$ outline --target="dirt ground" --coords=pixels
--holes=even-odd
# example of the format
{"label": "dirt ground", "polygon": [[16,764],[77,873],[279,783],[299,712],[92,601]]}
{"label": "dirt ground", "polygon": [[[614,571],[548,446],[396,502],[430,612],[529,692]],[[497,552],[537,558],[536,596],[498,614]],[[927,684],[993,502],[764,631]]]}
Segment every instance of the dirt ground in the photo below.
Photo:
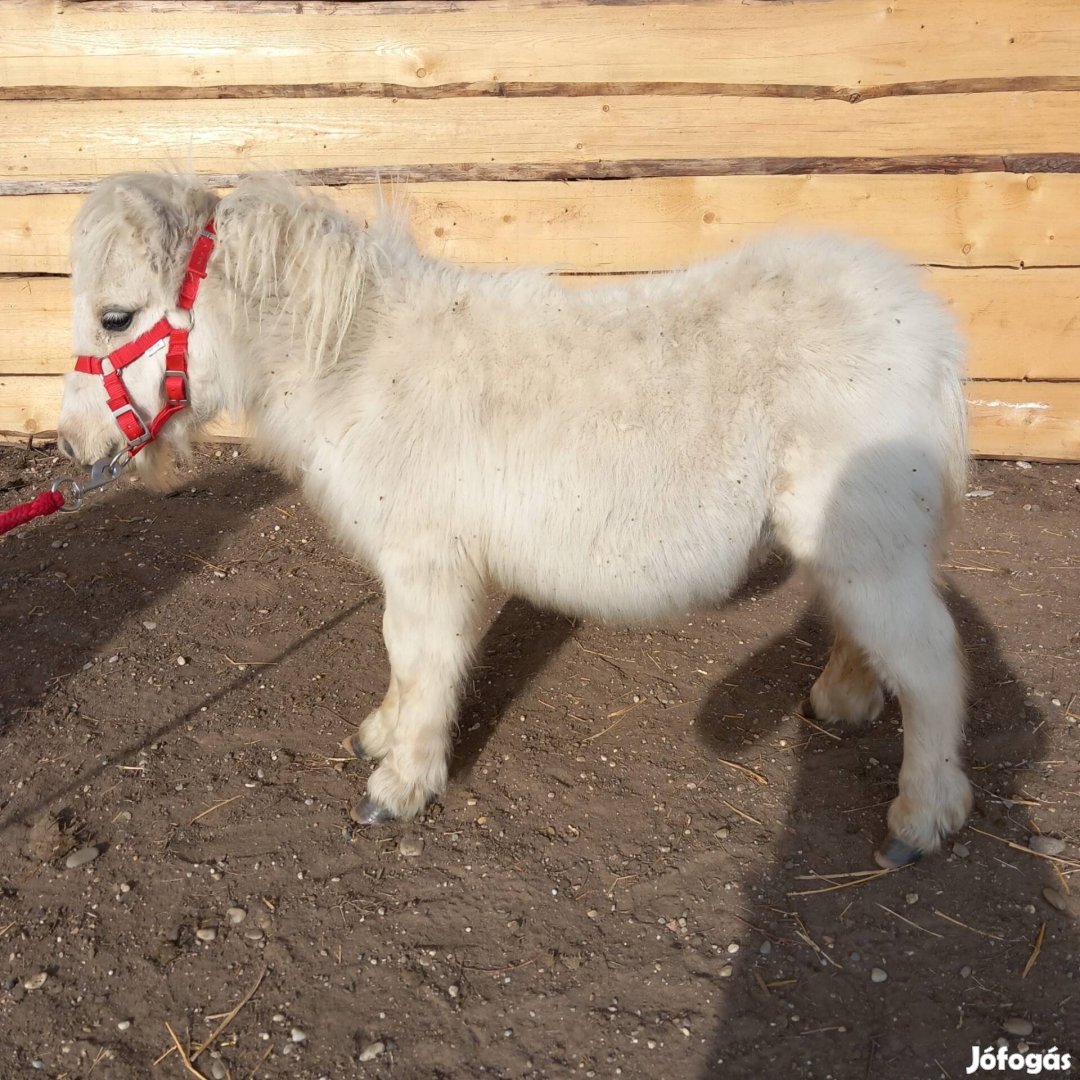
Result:
{"label": "dirt ground", "polygon": [[[377,584],[332,545],[297,493],[229,448],[202,451],[182,492],[162,499],[125,480],[79,515],[35,523],[0,542],[0,1077],[188,1078],[168,1028],[207,1078],[516,1077],[955,1079],[965,1075],[975,1045],[1080,1053],[1080,876],[1080,769],[1080,466],[978,464],[945,572],[971,670],[969,756],[980,807],[948,851],[893,874],[868,876],[902,751],[895,705],[868,731],[839,739],[802,720],[795,711],[827,654],[828,628],[802,586],[774,559],[727,607],[633,630],[570,622],[509,599],[494,618],[465,704],[449,792],[422,822],[369,828],[350,823],[370,765],[341,759],[338,742],[380,698],[387,677]],[[0,449],[0,508],[27,498],[61,470],[50,450]],[[1057,862],[1026,849],[1033,831],[1066,840]],[[98,856],[69,868],[69,857],[92,845]]]}

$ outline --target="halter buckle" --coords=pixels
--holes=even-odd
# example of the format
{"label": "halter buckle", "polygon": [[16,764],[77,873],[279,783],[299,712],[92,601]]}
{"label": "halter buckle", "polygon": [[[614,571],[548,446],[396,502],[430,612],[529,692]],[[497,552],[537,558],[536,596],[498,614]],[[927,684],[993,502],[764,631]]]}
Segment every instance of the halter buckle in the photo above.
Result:
{"label": "halter buckle", "polygon": [[[133,452],[140,449],[152,439],[152,433],[146,424],[139,415],[132,404],[128,403],[110,411],[127,440],[128,450]],[[141,434],[134,438],[128,436],[119,418],[129,412],[141,429]]]}
{"label": "halter buckle", "polygon": [[167,396],[167,401],[170,406],[186,406],[190,404],[189,398],[188,379],[186,371],[165,369],[164,376],[167,385],[167,380],[171,378],[180,378],[183,388],[182,397],[175,399]]}

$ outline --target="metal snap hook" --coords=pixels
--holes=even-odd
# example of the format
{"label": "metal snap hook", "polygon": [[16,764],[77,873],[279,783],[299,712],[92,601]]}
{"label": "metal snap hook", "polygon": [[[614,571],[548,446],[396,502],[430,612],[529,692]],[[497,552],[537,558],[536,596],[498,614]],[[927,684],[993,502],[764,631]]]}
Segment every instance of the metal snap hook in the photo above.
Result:
{"label": "metal snap hook", "polygon": [[59,508],[61,512],[73,513],[81,509],[83,502],[83,489],[77,481],[69,477],[60,477],[53,482],[50,491],[57,492],[64,496],[64,504]]}

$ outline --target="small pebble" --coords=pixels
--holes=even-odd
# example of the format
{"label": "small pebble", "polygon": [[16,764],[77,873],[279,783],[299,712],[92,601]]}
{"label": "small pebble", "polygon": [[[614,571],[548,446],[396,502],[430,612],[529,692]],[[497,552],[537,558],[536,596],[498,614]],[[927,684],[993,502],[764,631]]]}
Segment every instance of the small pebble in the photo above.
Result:
{"label": "small pebble", "polygon": [[217,936],[217,930],[212,927],[201,927],[195,931],[195,937],[202,942],[211,942],[215,940]]}
{"label": "small pebble", "polygon": [[26,979],[23,984],[24,988],[31,991],[39,989],[43,987],[48,978],[48,974],[43,971],[35,974]]}
{"label": "small pebble", "polygon": [[176,662],[178,666],[185,666],[188,662],[187,658],[181,655],[177,657]]}
{"label": "small pebble", "polygon": [[1055,889],[1047,887],[1043,889],[1042,894],[1045,900],[1053,907],[1057,910],[1063,912],[1067,910],[1067,902],[1065,897]]}
{"label": "small pebble", "polygon": [[448,988],[448,993],[451,998],[455,999],[459,996],[460,992],[459,986],[455,984],[451,984]]}
{"label": "small pebble", "polygon": [[917,892],[908,892],[905,897],[905,901],[907,905],[911,906],[917,903],[919,899],[919,896]]}
{"label": "small pebble", "polygon": [[226,916],[230,924],[234,925],[238,925],[245,920],[247,913],[245,909],[238,907],[231,907],[226,911]]}
{"label": "small pebble", "polygon": [[244,932],[245,939],[253,941],[263,940],[264,935],[264,931],[257,928],[252,928]]}
{"label": "small pebble", "polygon": [[960,858],[967,858],[970,854],[970,849],[964,844],[958,842],[953,844],[952,850],[955,855]]}
{"label": "small pebble", "polygon": [[414,837],[405,837],[400,840],[398,844],[398,853],[405,857],[417,857],[423,852],[424,846],[424,842],[422,838]]}
{"label": "small pebble", "polygon": [[292,1027],[290,1034],[291,1042],[298,1044],[304,1043],[308,1037],[305,1031],[297,1027]]}
{"label": "small pebble", "polygon": [[971,976],[972,972],[972,967],[966,965],[961,968],[959,973],[962,978],[967,978]]}
{"label": "small pebble", "polygon": [[272,1021],[276,1023],[284,1023],[286,1019],[285,1014],[279,1012],[272,1015]]}
{"label": "small pebble", "polygon": [[157,628],[157,623],[153,621],[145,620],[142,624],[145,630],[151,631]]}
{"label": "small pebble", "polygon": [[1008,1019],[1003,1023],[1002,1028],[1008,1034],[1020,1037],[1026,1037],[1032,1034],[1034,1027],[1032,1022],[1024,1018],[1017,1017],[1013,1017]]}
{"label": "small pebble", "polygon": [[770,955],[773,947],[772,942],[766,939],[761,944],[759,947],[759,953],[764,956]]}
{"label": "small pebble", "polygon": [[1032,835],[1029,840],[1029,848],[1042,855],[1053,856],[1061,855],[1065,848],[1065,842],[1059,838],[1045,835]]}
{"label": "small pebble", "polygon": [[740,947],[738,943],[732,942],[727,947],[727,952],[733,955],[739,952]]}
{"label": "small pebble", "polygon": [[117,1023],[117,1027],[119,1031],[124,1032],[130,1029],[131,1025],[131,1020],[124,1020]]}
{"label": "small pebble", "polygon": [[75,869],[93,862],[100,854],[100,849],[95,846],[88,846],[71,853],[65,860],[65,867],[68,869]]}
{"label": "small pebble", "polygon": [[219,1060],[213,1059],[210,1066],[211,1077],[215,1080],[227,1080],[228,1073],[223,1063]]}
{"label": "small pebble", "polygon": [[370,1061],[382,1054],[386,1048],[382,1041],[376,1041],[365,1046],[358,1055],[357,1060],[361,1062]]}
{"label": "small pebble", "polygon": [[726,964],[721,967],[719,974],[721,978],[730,978],[733,974],[733,966],[730,964]]}
{"label": "small pebble", "polygon": [[879,967],[874,967],[871,972],[871,981],[875,983],[882,983],[886,981],[888,977],[887,972]]}

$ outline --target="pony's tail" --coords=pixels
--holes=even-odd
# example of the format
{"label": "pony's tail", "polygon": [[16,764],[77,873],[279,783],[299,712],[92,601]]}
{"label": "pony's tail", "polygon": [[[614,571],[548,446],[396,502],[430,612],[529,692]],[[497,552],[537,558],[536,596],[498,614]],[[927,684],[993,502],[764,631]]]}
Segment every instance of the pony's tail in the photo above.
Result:
{"label": "pony's tail", "polygon": [[943,549],[953,525],[958,518],[969,482],[968,407],[965,392],[965,348],[963,338],[955,327],[950,324],[944,350],[940,390],[941,430],[940,438],[943,494],[942,507],[942,525],[939,547]]}

